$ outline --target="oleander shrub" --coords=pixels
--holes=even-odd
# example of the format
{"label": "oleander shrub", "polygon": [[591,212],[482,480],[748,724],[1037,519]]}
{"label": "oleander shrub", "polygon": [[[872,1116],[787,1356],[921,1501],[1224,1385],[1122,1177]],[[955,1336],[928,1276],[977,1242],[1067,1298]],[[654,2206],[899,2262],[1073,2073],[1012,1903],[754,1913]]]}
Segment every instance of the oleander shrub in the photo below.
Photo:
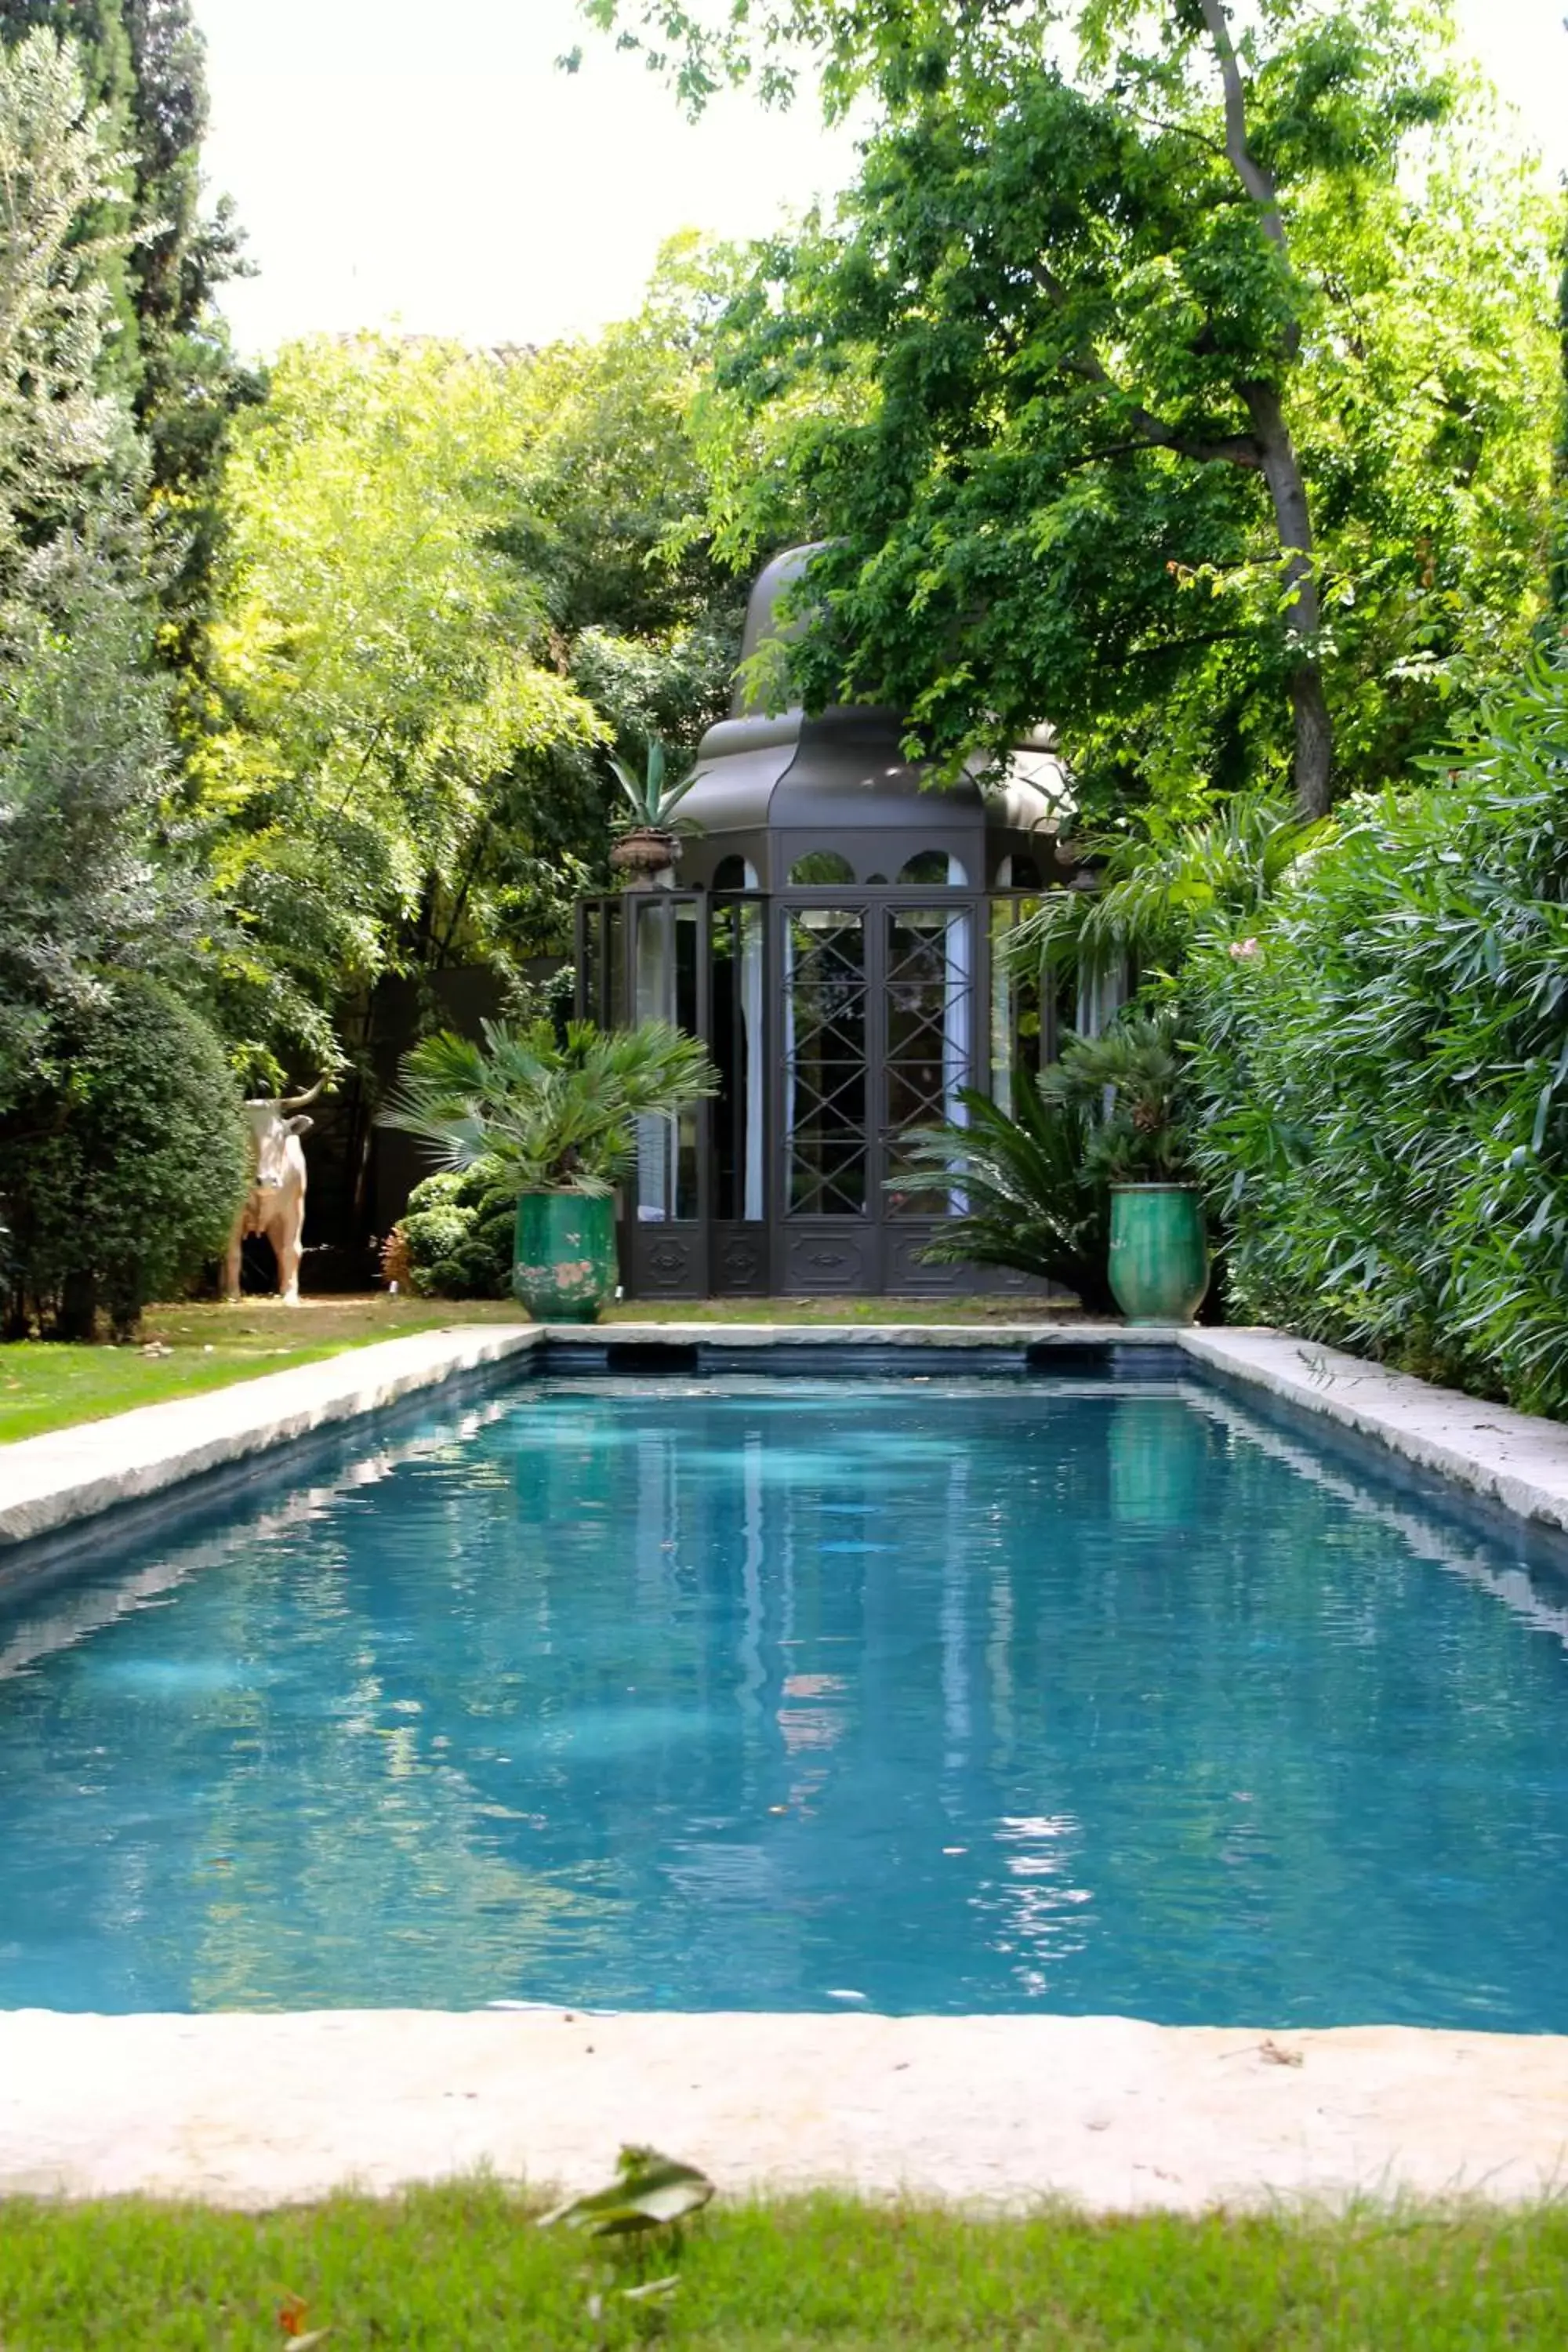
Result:
{"label": "oleander shrub", "polygon": [[1228,1230],[1228,1300],[1231,1315],[1269,1320],[1541,1411],[1568,1414],[1568,663],[1543,657],[1468,728],[1447,771],[1421,785],[1346,803],[1333,837],[1299,859],[1250,923],[1248,936],[1201,941],[1185,965],[1182,992],[1196,1053],[1203,1170]]}
{"label": "oleander shrub", "polygon": [[482,1159],[460,1172],[441,1171],[416,1185],[398,1229],[410,1283],[420,1295],[458,1298],[502,1297],[510,1296],[516,1201],[493,1162]]}
{"label": "oleander shrub", "polygon": [[123,973],[107,983],[96,998],[54,1016],[27,1083],[0,1120],[0,1223],[9,1228],[5,1269],[6,1326],[78,1339],[91,1339],[101,1310],[120,1337],[132,1331],[146,1304],[176,1294],[223,1247],[249,1181],[249,1160],[240,1093],[218,1036],[205,1020],[162,984],[142,975]]}

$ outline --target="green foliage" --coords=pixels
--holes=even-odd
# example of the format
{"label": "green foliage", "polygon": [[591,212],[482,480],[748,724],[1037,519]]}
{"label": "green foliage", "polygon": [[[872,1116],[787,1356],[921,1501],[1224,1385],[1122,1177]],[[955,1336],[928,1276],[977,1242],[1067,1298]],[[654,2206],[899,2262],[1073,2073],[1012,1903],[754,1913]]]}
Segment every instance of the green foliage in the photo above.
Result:
{"label": "green foliage", "polygon": [[217,528],[217,487],[230,416],[260,388],[237,362],[214,294],[239,268],[238,239],[226,202],[209,215],[203,212],[200,165],[207,108],[204,46],[187,0],[0,0],[0,40],[21,45],[30,33],[68,41],[88,103],[98,111],[103,153],[114,161],[71,218],[69,248],[84,257],[103,326],[95,362],[95,383],[135,425],[140,445],[140,485],[164,555],[160,587],[168,626],[163,648],[170,658],[189,656],[206,593]]}
{"label": "green foliage", "polygon": [[605,2189],[576,2197],[539,2217],[540,2228],[561,2226],[596,2237],[636,2236],[658,2229],[671,2229],[704,2208],[714,2197],[714,2184],[697,2168],[666,2157],[652,2147],[627,2144],[619,2152],[616,2179]]}
{"label": "green foliage", "polygon": [[[495,544],[510,511],[505,481],[525,439],[509,370],[484,356],[369,339],[347,346],[325,341],[292,346],[279,361],[268,405],[243,423],[229,467],[221,617],[212,629],[210,664],[219,706],[195,760],[224,895],[254,948],[227,965],[229,1015],[259,1068],[289,1034],[321,1065],[338,1060],[331,1018],[340,997],[452,949],[459,929],[494,918],[476,861],[489,841],[500,780],[563,743],[591,743],[601,731],[592,709],[544,657],[544,617],[536,584]],[[572,876],[538,874],[556,921]]]}
{"label": "green foliage", "polygon": [[[1417,8],[1270,7],[1249,30],[1238,65],[1250,156],[1227,154],[1209,38],[1197,8],[1068,10],[1089,52],[1075,62],[1068,23],[1044,60],[1033,12],[960,11],[940,38],[922,7],[889,4],[869,12],[826,6],[772,16],[858,47],[889,109],[838,221],[766,248],[726,320],[705,439],[725,551],[734,561],[785,536],[826,541],[798,601],[809,624],[791,656],[792,687],[813,707],[861,698],[910,712],[914,741],[949,763],[998,751],[1045,714],[1058,722],[1083,804],[1100,817],[1174,785],[1302,789],[1302,678],[1321,672],[1342,790],[1387,780],[1447,730],[1448,703],[1517,659],[1542,612],[1554,387],[1548,208],[1477,100],[1458,100],[1450,64]],[[877,46],[894,19],[935,41],[932,87],[889,84]]]}
{"label": "green foliage", "polygon": [[[131,405],[141,367],[132,331],[133,157],[118,150],[129,126],[135,61],[116,0],[42,12],[14,4],[0,10],[0,30],[49,15],[0,53],[0,1189],[11,1234],[8,1316],[85,1332],[100,1298],[120,1328],[221,1238],[245,1165],[233,1086],[214,1033],[152,977],[197,994],[216,924],[176,816],[167,681],[153,673],[158,604],[170,567],[151,559],[143,509],[153,469]],[[62,22],[84,36],[81,53],[50,29]]]}
{"label": "green foliage", "polygon": [[[610,325],[599,337],[549,346],[516,366],[516,388],[529,420],[529,436],[508,543],[542,583],[552,624],[568,639],[594,628],[633,642],[656,644],[683,631],[730,630],[738,621],[734,586],[714,572],[701,520],[709,486],[689,417],[706,380],[712,322],[733,281],[733,263],[685,235],[663,248],[644,305],[635,318]],[[667,725],[660,731],[684,740],[682,730]]]}
{"label": "green foliage", "polygon": [[122,164],[110,145],[110,121],[89,104],[74,51],[43,28],[10,48],[0,47],[0,592],[13,593],[27,551],[62,528],[79,528],[102,494],[134,479],[141,467],[124,401],[101,386],[112,311],[110,277],[122,249],[111,237],[83,234],[84,225],[117,191]]}
{"label": "green foliage", "polygon": [[480,1159],[465,1170],[440,1171],[423,1180],[413,1190],[399,1227],[405,1244],[412,1286],[419,1295],[459,1298],[497,1298],[510,1297],[515,1219],[515,1196],[489,1160]]}
{"label": "green foliage", "polygon": [[489,1160],[513,1200],[528,1192],[606,1192],[630,1171],[636,1159],[637,1120],[671,1118],[689,1104],[719,1092],[719,1076],[700,1044],[663,1022],[607,1033],[584,1021],[568,1024],[563,1044],[548,1021],[518,1031],[484,1023],[482,1045],[445,1033],[426,1040],[405,1058],[399,1087],[381,1122],[420,1137],[451,1170]]}
{"label": "green foliage", "polygon": [[62,537],[34,559],[26,576],[27,601],[11,613],[9,701],[0,719],[0,1125],[24,1087],[37,1054],[47,1052],[53,1022],[90,1009],[100,999],[103,973],[138,968],[195,985],[212,914],[186,849],[168,839],[159,814],[173,766],[166,724],[167,689],[146,667],[152,623],[107,530],[84,542]]}
{"label": "green foliage", "polygon": [[1079,1104],[1043,1094],[1026,1068],[1014,1075],[1014,1107],[1011,1113],[977,1090],[963,1090],[965,1121],[920,1132],[906,1143],[907,1171],[896,1181],[905,1190],[913,1177],[926,1188],[955,1192],[964,1203],[923,1254],[929,1263],[970,1263],[1011,1268],[1066,1287],[1092,1315],[1115,1311],[1107,1276],[1109,1247],[1109,1192],[1102,1175],[1089,1160],[1089,1119]]}
{"label": "green foliage", "polygon": [[[767,103],[787,105],[797,93],[803,70],[817,72],[826,110],[835,119],[869,86],[892,102],[907,101],[941,84],[950,71],[954,46],[955,14],[940,0],[782,0],[760,12],[750,0],[718,0],[693,9],[683,0],[577,0],[585,20],[601,30],[616,32],[618,46],[641,51],[652,70],[668,78],[693,118],[725,87],[752,84]],[[1006,26],[1007,9],[984,6],[965,10],[957,24],[974,45],[994,47]],[[575,52],[561,61],[570,71],[579,69],[582,54]]]}
{"label": "green foliage", "polygon": [[221,537],[223,474],[234,416],[263,394],[260,376],[239,361],[216,298],[222,284],[246,272],[241,237],[227,197],[204,210],[201,163],[208,109],[204,42],[189,0],[121,0],[133,76],[129,100],[135,244],[132,285],[139,372],[132,406],[147,451],[147,501],[164,553],[163,653],[173,667],[198,660]]}
{"label": "green foliage", "polygon": [[1538,657],[1463,735],[1450,770],[1427,785],[1349,803],[1335,838],[1300,859],[1243,940],[1209,941],[1194,954],[1185,982],[1205,1122],[1202,1164],[1232,1229],[1229,1283],[1234,1308],[1556,1413],[1568,1412],[1568,1054],[1563,1044],[1568,978],[1568,665]]}
{"label": "green foliage", "polygon": [[1047,972],[1071,971],[1094,979],[1120,971],[1138,974],[1146,991],[1158,974],[1174,972],[1194,945],[1217,929],[1229,935],[1268,900],[1288,867],[1328,831],[1324,821],[1302,823],[1277,796],[1241,793],[1215,806],[1204,801],[1174,820],[1156,805],[1117,833],[1072,841],[1073,851],[1088,862],[1089,887],[1048,893],[1006,942],[1009,961],[1020,966],[1039,963]]}
{"label": "green foliage", "polygon": [[1131,1009],[1097,1038],[1068,1038],[1059,1059],[1035,1080],[1024,1068],[1015,1074],[1010,1111],[973,1089],[962,1093],[965,1119],[920,1132],[909,1140],[907,1172],[895,1181],[905,1191],[912,1172],[928,1188],[957,1194],[963,1204],[924,1254],[931,1263],[975,1263],[1010,1267],[1063,1286],[1092,1314],[1115,1311],[1108,1276],[1110,1186],[1123,1182],[1185,1181],[1191,1171],[1192,1111],[1187,1053],[1177,1038],[1175,1015],[1168,1007],[1152,1013]]}
{"label": "green foliage", "polygon": [[0,1136],[0,1197],[12,1237],[8,1317],[14,1327],[30,1317],[67,1337],[90,1337],[96,1308],[105,1307],[118,1334],[133,1328],[144,1306],[187,1278],[223,1245],[247,1184],[249,1165],[239,1095],[218,1037],[196,1014],[156,982],[127,974],[105,987],[97,1001],[57,1016]]}
{"label": "green foliage", "polygon": [[700,270],[672,255],[640,317],[591,342],[489,354],[373,338],[294,346],[279,360],[268,404],[240,424],[229,468],[220,604],[204,656],[213,689],[192,741],[192,764],[221,889],[246,941],[226,965],[226,1015],[263,1076],[300,1059],[328,1066],[381,976],[456,964],[488,965],[510,982],[529,957],[566,943],[574,903],[608,849],[611,792],[602,746],[654,736],[686,749],[723,706],[739,637],[740,612],[691,517],[702,505],[702,478],[688,426],[706,297]]}

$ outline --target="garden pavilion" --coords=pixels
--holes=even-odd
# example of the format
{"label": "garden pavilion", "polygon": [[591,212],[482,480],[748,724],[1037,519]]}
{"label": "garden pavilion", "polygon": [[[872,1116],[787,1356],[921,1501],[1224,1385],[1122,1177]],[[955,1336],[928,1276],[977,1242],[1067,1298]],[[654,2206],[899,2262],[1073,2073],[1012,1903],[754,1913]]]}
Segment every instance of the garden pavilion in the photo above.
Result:
{"label": "garden pavilion", "polygon": [[[913,1132],[963,1116],[962,1090],[977,1087],[1007,1107],[1019,1066],[1037,1066],[1054,1052],[1054,1010],[997,952],[1042,891],[1070,880],[1056,836],[1067,803],[1064,774],[1045,730],[1016,752],[1000,784],[933,785],[902,756],[899,714],[868,707],[758,713],[739,688],[730,715],[708,730],[679,816],[684,838],[679,867],[578,908],[577,1011],[612,1027],[662,1017],[705,1041],[722,1076],[721,1094],[672,1122],[646,1121],[624,1207],[621,1260],[628,1295],[642,1297],[970,1293],[981,1287],[1029,1287],[1020,1276],[924,1262],[923,1250],[963,1200],[942,1189],[900,1181]],[[751,596],[742,664],[781,632],[777,603],[811,552],[795,550],[766,568]]]}

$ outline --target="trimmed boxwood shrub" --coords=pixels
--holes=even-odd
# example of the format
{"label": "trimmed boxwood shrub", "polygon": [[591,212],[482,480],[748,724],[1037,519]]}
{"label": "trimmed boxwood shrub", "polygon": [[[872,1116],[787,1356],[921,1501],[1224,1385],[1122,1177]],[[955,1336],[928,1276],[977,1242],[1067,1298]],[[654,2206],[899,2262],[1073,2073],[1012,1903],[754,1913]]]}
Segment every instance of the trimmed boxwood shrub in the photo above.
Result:
{"label": "trimmed boxwood shrub", "polygon": [[410,1278],[419,1294],[457,1298],[509,1297],[510,1289],[516,1203],[514,1196],[499,1183],[494,1164],[482,1160],[460,1173],[442,1172],[424,1180],[414,1189],[399,1229],[404,1242]]}
{"label": "trimmed boxwood shrub", "polygon": [[215,1030],[165,987],[141,975],[115,978],[97,1003],[55,1017],[36,1077],[0,1123],[0,1223],[7,1227],[7,1324],[74,1338],[91,1338],[100,1307],[107,1312],[118,1335],[132,1331],[150,1300],[174,1295],[223,1246],[247,1185],[249,1166],[240,1090]]}
{"label": "trimmed boxwood shrub", "polygon": [[1542,660],[1470,728],[1447,774],[1430,784],[1346,804],[1333,839],[1301,860],[1241,937],[1210,940],[1194,952],[1183,979],[1205,1114],[1204,1166],[1227,1228],[1230,1312],[1286,1326],[1541,1411],[1568,1415],[1568,666]]}

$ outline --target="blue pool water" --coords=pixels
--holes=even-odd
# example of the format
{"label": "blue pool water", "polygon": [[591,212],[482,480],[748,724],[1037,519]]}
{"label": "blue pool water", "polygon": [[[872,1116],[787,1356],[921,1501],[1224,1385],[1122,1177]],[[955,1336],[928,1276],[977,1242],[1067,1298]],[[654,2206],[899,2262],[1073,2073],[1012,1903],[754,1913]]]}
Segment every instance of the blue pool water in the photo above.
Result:
{"label": "blue pool water", "polygon": [[1494,1538],[1220,1396],[1184,1387],[939,1379],[540,1381],[426,1421],[312,1471],[276,1466],[259,1495],[129,1547],[0,1616],[0,2004],[105,2010],[553,2000],[616,2006],[1129,2012],[1158,2020],[1306,2024],[1375,2020],[1568,2030],[1568,1594]]}

